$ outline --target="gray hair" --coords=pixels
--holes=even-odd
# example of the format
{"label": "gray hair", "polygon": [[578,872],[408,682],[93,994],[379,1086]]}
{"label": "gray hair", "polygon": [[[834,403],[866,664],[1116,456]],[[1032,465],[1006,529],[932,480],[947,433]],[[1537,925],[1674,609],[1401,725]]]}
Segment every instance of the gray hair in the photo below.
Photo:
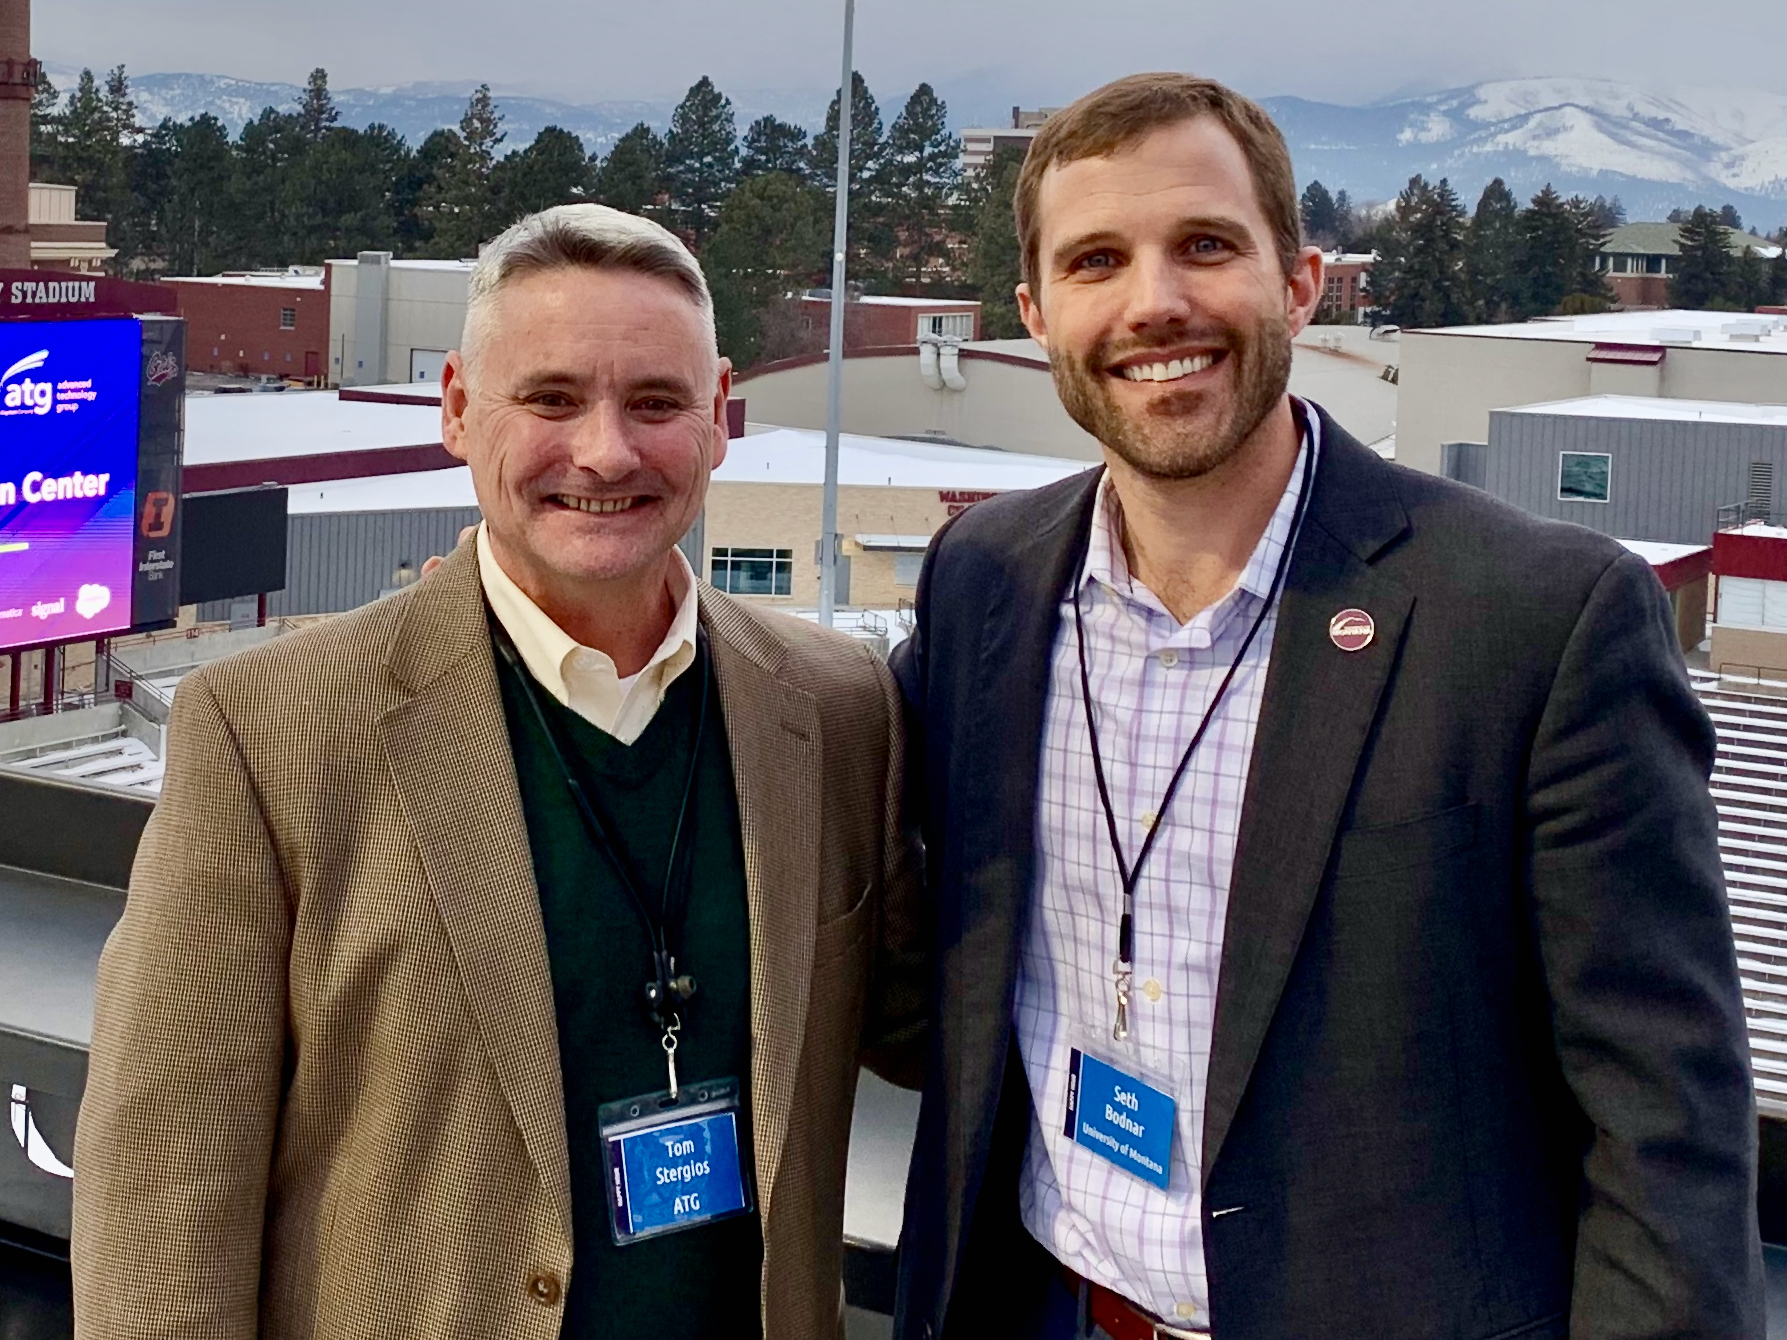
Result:
{"label": "gray hair", "polygon": [[667,280],[678,286],[698,309],[710,348],[718,359],[713,303],[702,268],[681,241],[659,224],[638,216],[593,203],[559,205],[520,219],[482,249],[470,275],[468,304],[461,342],[461,357],[470,365],[486,334],[490,308],[501,289],[515,278],[558,268],[630,271]]}

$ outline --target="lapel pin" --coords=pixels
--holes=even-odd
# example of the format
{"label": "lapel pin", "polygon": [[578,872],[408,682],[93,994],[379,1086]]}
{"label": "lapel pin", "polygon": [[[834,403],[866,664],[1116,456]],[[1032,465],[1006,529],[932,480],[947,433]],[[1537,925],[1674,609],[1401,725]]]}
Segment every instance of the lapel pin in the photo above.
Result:
{"label": "lapel pin", "polygon": [[1370,615],[1360,609],[1351,608],[1340,611],[1332,618],[1329,625],[1329,636],[1334,645],[1346,652],[1359,652],[1371,643],[1375,634],[1375,625]]}

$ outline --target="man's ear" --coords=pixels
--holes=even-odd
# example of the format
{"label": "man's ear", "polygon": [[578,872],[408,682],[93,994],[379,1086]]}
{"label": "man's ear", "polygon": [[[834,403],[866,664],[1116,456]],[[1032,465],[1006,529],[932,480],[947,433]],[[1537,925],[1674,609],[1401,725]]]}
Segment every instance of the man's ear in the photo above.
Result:
{"label": "man's ear", "polygon": [[469,459],[466,443],[465,416],[469,401],[469,386],[462,354],[457,350],[448,354],[443,367],[441,383],[441,416],[443,443],[446,450],[456,458],[465,461]]}
{"label": "man's ear", "polygon": [[1033,295],[1031,284],[1025,282],[1018,285],[1015,291],[1021,320],[1031,337],[1046,350],[1049,346],[1046,325],[1039,299]]}
{"label": "man's ear", "polygon": [[710,463],[710,471],[719,467],[726,457],[730,436],[727,409],[732,381],[732,365],[729,359],[722,357],[719,361],[719,372],[715,408],[715,441]]}
{"label": "man's ear", "polygon": [[1296,257],[1287,280],[1287,322],[1294,337],[1310,324],[1322,298],[1325,258],[1320,248],[1311,246],[1300,249]]}

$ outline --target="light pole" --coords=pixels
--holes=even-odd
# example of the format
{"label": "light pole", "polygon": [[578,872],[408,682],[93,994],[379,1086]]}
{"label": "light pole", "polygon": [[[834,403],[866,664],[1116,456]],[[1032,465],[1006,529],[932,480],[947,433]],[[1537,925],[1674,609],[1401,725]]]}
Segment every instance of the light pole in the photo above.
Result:
{"label": "light pole", "polygon": [[828,370],[828,395],[820,559],[819,623],[825,627],[833,626],[836,602],[839,543],[837,516],[846,271],[853,81],[852,53],[854,0],[845,0],[842,63],[837,134],[837,166],[832,267]]}

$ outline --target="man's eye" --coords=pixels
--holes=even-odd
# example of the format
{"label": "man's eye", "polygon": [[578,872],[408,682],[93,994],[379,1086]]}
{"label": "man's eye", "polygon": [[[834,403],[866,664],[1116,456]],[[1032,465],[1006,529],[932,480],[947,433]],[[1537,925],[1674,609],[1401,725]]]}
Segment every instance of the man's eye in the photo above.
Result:
{"label": "man's eye", "polygon": [[572,403],[569,397],[557,392],[540,392],[529,398],[529,404],[536,407],[550,409],[561,409],[570,407]]}
{"label": "man's eye", "polygon": [[641,412],[652,414],[674,413],[682,407],[676,402],[660,397],[653,397],[638,402],[637,407]]}
{"label": "man's eye", "polygon": [[1193,239],[1189,245],[1188,249],[1192,254],[1202,257],[1221,255],[1229,250],[1228,244],[1222,240],[1214,237],[1203,236]]}
{"label": "man's eye", "polygon": [[1076,270],[1101,270],[1113,268],[1116,263],[1116,257],[1110,251],[1095,251],[1077,259],[1072,268]]}

